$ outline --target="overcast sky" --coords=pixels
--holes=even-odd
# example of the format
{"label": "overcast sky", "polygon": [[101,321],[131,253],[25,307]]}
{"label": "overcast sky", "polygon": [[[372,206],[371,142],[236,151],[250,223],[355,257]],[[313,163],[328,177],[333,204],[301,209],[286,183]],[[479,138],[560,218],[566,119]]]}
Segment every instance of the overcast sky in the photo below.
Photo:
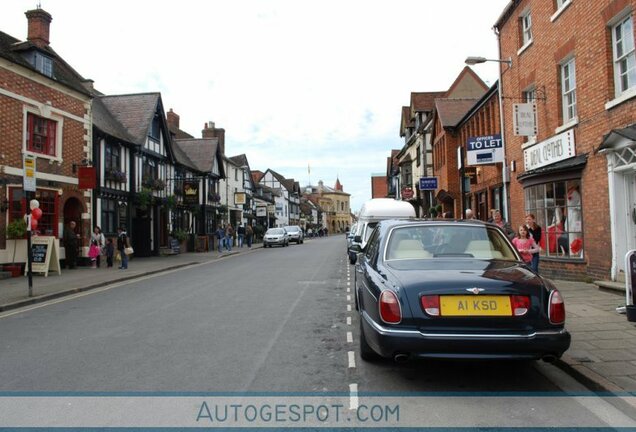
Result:
{"label": "overcast sky", "polygon": [[[161,92],[166,112],[171,108],[181,116],[181,129],[199,138],[205,121],[213,121],[226,130],[226,155],[246,154],[253,170],[271,168],[303,185],[321,180],[332,187],[338,177],[351,197],[352,210],[356,212],[371,193],[370,174],[385,172],[389,151],[404,146],[399,134],[401,107],[409,104],[411,91],[446,91],[463,67],[467,55],[497,58],[497,40],[492,27],[509,0],[399,0],[391,1],[355,0],[291,1],[139,0],[40,0],[42,8],[53,16],[50,34],[51,47],[82,75],[95,81],[96,88],[106,94]],[[2,0],[0,30],[22,40],[27,38],[27,22],[24,12],[35,8],[39,0]],[[472,67],[489,85],[497,80],[497,64],[488,63]]]}

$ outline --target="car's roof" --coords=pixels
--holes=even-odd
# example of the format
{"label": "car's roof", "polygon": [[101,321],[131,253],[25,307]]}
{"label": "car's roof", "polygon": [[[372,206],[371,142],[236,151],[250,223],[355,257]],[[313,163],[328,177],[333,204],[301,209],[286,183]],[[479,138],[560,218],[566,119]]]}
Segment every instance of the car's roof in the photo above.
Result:
{"label": "car's roof", "polygon": [[378,224],[383,227],[390,227],[414,225],[449,226],[491,226],[495,227],[496,225],[478,220],[470,219],[472,220],[456,219],[388,219],[379,222]]}

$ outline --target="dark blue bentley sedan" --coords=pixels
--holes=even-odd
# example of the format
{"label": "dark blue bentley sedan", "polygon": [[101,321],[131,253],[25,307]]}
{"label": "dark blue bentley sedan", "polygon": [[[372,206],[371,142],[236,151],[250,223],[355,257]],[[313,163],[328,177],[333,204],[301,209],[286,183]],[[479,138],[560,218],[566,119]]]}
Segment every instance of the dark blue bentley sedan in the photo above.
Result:
{"label": "dark blue bentley sedan", "polygon": [[565,308],[562,296],[553,285],[526,266],[509,240],[497,226],[476,221],[427,220],[417,221],[390,220],[379,222],[364,249],[358,249],[355,276],[355,294],[356,306],[360,313],[360,347],[362,359],[369,360],[379,356],[402,361],[412,358],[536,359],[552,361],[558,358],[570,347],[570,335],[565,328]]}

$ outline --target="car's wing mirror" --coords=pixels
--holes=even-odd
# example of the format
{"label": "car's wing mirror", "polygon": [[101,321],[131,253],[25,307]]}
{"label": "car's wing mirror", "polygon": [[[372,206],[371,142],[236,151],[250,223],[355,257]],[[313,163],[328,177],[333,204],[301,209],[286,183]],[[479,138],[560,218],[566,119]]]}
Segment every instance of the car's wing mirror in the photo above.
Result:
{"label": "car's wing mirror", "polygon": [[360,244],[353,244],[349,247],[349,251],[350,251],[356,254],[362,252],[362,248]]}
{"label": "car's wing mirror", "polygon": [[361,236],[357,235],[354,237],[354,241],[357,243],[362,243],[362,241]]}

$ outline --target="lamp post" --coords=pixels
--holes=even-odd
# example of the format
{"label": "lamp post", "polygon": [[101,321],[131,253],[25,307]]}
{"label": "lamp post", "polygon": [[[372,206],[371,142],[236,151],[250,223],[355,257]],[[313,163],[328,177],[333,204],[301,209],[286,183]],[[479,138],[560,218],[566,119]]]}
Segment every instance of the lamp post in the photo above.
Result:
{"label": "lamp post", "polygon": [[[506,154],[503,109],[502,84],[502,75],[501,66],[498,69],[498,92],[500,121],[500,129],[502,148],[504,156],[502,173],[503,191],[503,211],[505,220],[509,221],[508,202],[508,193],[506,173],[508,168],[507,165]],[[466,58],[465,63],[468,65],[473,65],[488,62],[506,63],[508,67],[507,71],[512,65],[512,58],[504,59],[488,59],[484,57],[479,57],[471,56]]]}

